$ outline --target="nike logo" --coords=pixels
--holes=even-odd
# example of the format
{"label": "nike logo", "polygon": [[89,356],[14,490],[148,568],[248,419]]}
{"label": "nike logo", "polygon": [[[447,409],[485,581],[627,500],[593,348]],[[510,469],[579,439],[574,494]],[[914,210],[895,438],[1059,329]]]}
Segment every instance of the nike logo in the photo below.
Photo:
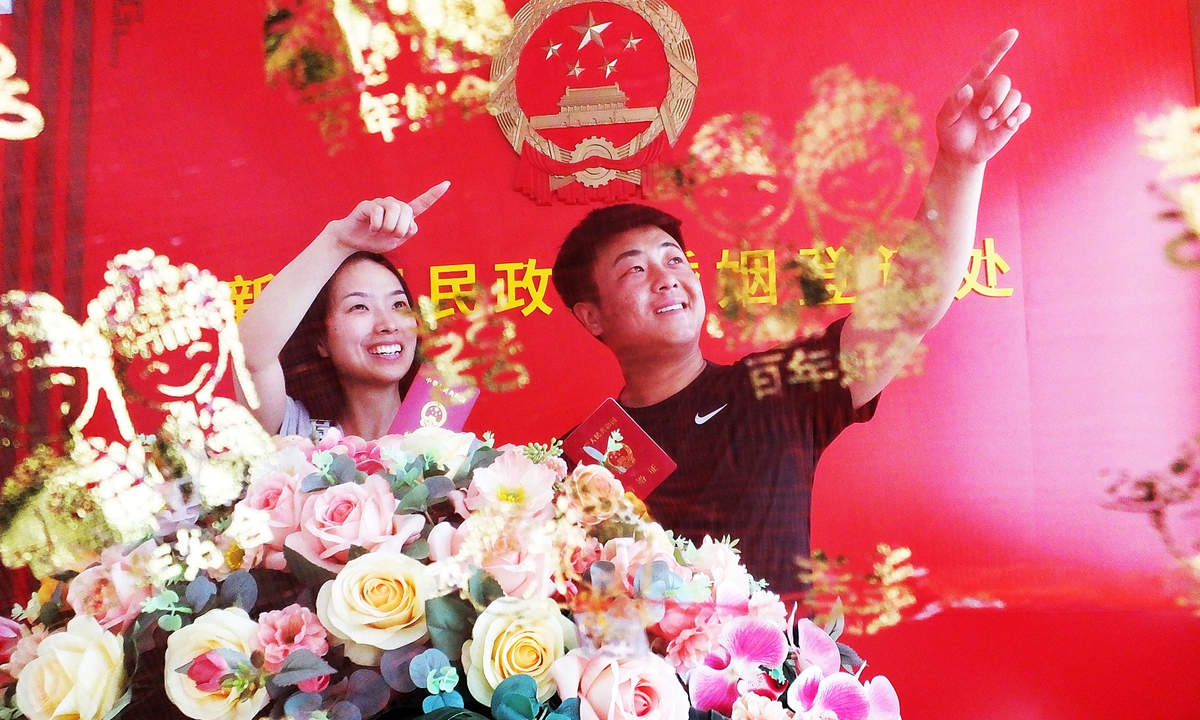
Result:
{"label": "nike logo", "polygon": [[698,413],[695,416],[694,420],[697,425],[702,425],[712,418],[728,406],[726,404],[703,416]]}

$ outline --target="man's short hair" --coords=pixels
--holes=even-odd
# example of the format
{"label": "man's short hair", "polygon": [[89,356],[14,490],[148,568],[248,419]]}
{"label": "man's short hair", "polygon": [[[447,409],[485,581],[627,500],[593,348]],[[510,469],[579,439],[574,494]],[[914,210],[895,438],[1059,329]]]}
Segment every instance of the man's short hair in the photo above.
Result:
{"label": "man's short hair", "polygon": [[624,232],[642,227],[653,226],[662,229],[685,249],[681,231],[682,220],[657,208],[635,203],[625,203],[593,210],[568,234],[558,252],[552,271],[552,282],[568,310],[580,302],[599,302],[598,291],[593,272],[597,256],[612,238]]}

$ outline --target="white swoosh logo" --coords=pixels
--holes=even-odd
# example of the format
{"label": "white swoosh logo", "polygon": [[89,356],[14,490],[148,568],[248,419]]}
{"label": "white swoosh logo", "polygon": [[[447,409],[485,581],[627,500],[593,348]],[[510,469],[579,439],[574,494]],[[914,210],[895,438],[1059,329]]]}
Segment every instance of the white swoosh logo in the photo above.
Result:
{"label": "white swoosh logo", "polygon": [[703,416],[697,413],[694,419],[697,425],[702,425],[727,407],[727,404],[726,404]]}

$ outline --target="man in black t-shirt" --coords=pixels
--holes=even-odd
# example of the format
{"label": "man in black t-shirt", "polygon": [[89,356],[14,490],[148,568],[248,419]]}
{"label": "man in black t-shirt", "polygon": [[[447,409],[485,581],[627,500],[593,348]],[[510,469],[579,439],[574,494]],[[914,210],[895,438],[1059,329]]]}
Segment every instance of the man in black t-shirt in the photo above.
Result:
{"label": "man in black t-shirt", "polygon": [[917,220],[926,232],[914,235],[930,245],[915,253],[903,244],[892,260],[887,293],[917,300],[898,307],[883,300],[882,282],[859,276],[856,312],[832,324],[822,336],[746,357],[732,367],[706,362],[698,346],[706,309],[701,286],[686,257],[679,219],[655,208],[631,203],[591,211],[568,235],[556,258],[552,278],[559,295],[584,327],[607,346],[619,362],[625,382],[617,400],[679,466],[646,500],[651,513],[665,526],[698,542],[704,535],[737,537],[747,569],[784,597],[803,593],[795,558],[808,556],[811,494],[815,468],[822,452],[847,425],[871,418],[878,395],[949,307],[971,255],[984,167],[1031,112],[1006,76],[991,73],[1017,37],[1011,30],[996,38],[936,117],[939,149]]}

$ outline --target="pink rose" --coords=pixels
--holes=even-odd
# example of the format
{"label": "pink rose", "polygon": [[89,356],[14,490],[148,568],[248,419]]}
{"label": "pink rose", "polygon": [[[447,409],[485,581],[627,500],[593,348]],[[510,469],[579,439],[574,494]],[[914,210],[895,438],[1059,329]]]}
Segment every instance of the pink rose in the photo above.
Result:
{"label": "pink rose", "polygon": [[280,610],[262,613],[258,620],[257,638],[264,655],[264,668],[269,672],[278,672],[284,661],[290,654],[300,649],[307,649],[319,656],[324,656],[329,649],[326,631],[314,613],[307,608],[293,604]]}
{"label": "pink rose", "polygon": [[337,429],[331,429],[325,435],[317,446],[318,450],[325,451],[335,454],[344,454],[354,460],[357,469],[368,475],[383,471],[385,467],[382,459],[380,446],[375,443],[354,435],[344,436]]}
{"label": "pink rose", "polygon": [[314,564],[336,573],[348,562],[350,546],[358,546],[368,550],[384,549],[400,552],[405,544],[419,535],[424,525],[424,517],[416,514],[395,515],[398,503],[387,482],[377,475],[371,475],[362,484],[346,483],[308,494],[302,507],[300,529],[286,538],[285,544]]}
{"label": "pink rose", "polygon": [[196,684],[197,689],[207,693],[212,693],[221,689],[223,679],[233,674],[231,668],[222,656],[215,651],[209,651],[193,660],[189,665],[185,675]]}
{"label": "pink rose", "polygon": [[31,632],[22,628],[22,634],[10,654],[6,663],[0,665],[0,671],[14,678],[20,675],[25,666],[37,658],[40,643],[50,635],[49,631],[43,625],[38,625]]}
{"label": "pink rose", "polygon": [[154,545],[152,541],[134,550],[128,555],[123,555],[119,548],[108,548],[102,554],[100,564],[87,568],[70,582],[66,596],[67,602],[77,615],[87,615],[95,618],[103,628],[119,633],[124,632],[141,612],[141,603],[152,595],[152,587],[144,568]]}
{"label": "pink rose", "polygon": [[262,565],[273,570],[286,570],[286,561],[282,553],[285,538],[298,529],[301,521],[305,495],[300,490],[301,477],[274,469],[251,483],[242,502],[252,508],[269,512],[268,524],[272,532],[272,541],[263,547]]}
{"label": "pink rose", "polygon": [[600,559],[614,563],[616,575],[622,582],[626,593],[633,594],[634,580],[641,568],[656,561],[664,561],[670,570],[689,579],[675,560],[672,547],[660,546],[651,542],[624,537],[610,539],[603,547]]}
{"label": "pink rose", "polygon": [[677,679],[673,669],[660,657],[649,653],[630,657],[617,657],[602,652],[587,658],[580,650],[574,650],[555,662],[551,669],[560,697],[566,699],[577,697],[581,699],[580,720],[686,720],[689,715],[689,702],[687,694]]}
{"label": "pink rose", "polygon": [[542,553],[532,553],[524,550],[519,539],[508,536],[502,536],[487,554],[482,564],[482,569],[493,577],[499,584],[507,596],[523,598],[548,597],[553,590],[553,568],[548,557]]}

